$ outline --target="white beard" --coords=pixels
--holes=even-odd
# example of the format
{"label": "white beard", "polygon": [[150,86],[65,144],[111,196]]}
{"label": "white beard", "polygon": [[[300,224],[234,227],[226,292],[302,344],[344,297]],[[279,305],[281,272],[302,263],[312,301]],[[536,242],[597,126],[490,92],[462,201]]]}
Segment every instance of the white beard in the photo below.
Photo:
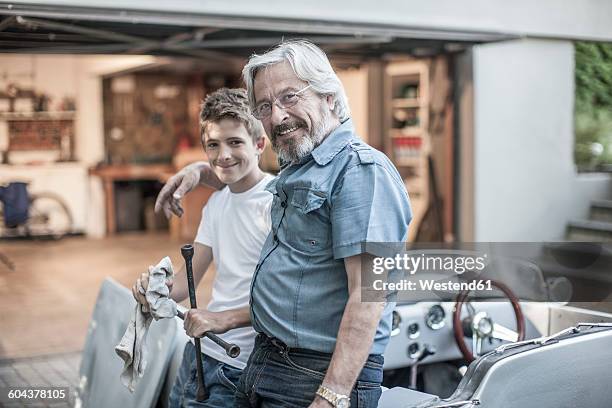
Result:
{"label": "white beard", "polygon": [[309,154],[318,146],[319,146],[326,136],[330,133],[332,129],[328,129],[333,122],[331,112],[327,109],[322,109],[321,112],[322,119],[319,125],[314,125],[311,133],[309,133],[297,140],[290,140],[282,146],[272,145],[280,160],[287,163],[296,163]]}

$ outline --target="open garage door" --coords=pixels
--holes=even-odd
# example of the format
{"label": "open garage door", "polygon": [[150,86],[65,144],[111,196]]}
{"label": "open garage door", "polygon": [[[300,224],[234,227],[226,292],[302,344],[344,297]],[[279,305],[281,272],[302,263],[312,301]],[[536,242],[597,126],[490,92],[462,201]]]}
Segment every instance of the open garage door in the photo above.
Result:
{"label": "open garage door", "polygon": [[106,7],[93,7],[97,2],[77,1],[59,1],[40,4],[28,2],[0,3],[0,51],[14,53],[129,54],[207,57],[245,57],[256,51],[269,48],[284,38],[307,38],[323,47],[330,55],[358,60],[396,53],[409,54],[419,57],[440,53],[461,51],[475,43],[503,40],[515,37],[508,34],[477,31],[464,31],[400,26],[396,24],[373,24],[341,22],[339,15],[337,20],[318,21],[311,19],[283,18],[249,15],[249,10],[238,7],[233,15],[207,14],[206,7],[194,3],[194,12],[178,11],[170,12],[161,8],[155,9],[156,2],[103,2]]}
{"label": "open garage door", "polygon": [[[199,2],[183,1],[173,11],[160,2],[116,2],[55,1],[38,4],[32,2],[0,3],[0,53],[20,54],[145,55],[156,57],[153,63],[112,73],[113,77],[144,69],[151,75],[180,70],[234,75],[238,80],[240,69],[249,55],[266,50],[284,39],[305,38],[321,46],[339,70],[358,68],[368,71],[365,76],[348,74],[343,78],[367,89],[351,100],[365,100],[354,112],[356,118],[364,118],[360,131],[370,144],[387,154],[395,163],[406,182],[415,210],[412,239],[433,205],[439,206],[436,217],[429,219],[429,229],[437,231],[435,235],[425,235],[430,240],[448,239],[454,235],[458,177],[458,122],[453,120],[458,103],[451,89],[455,84],[449,62],[475,44],[512,39],[517,35],[479,30],[461,30],[414,24],[405,26],[372,17],[376,23],[360,21],[348,22],[345,15],[330,12],[326,19],[281,17],[262,6],[257,13],[239,1],[233,14],[223,13],[207,4],[208,11]],[[113,157],[113,128],[113,104],[105,104],[105,157]],[[438,173],[437,194],[440,202],[433,203],[431,180],[423,175]],[[423,64],[404,65],[405,59],[420,60]],[[435,158],[435,167],[427,163],[428,154]],[[109,96],[111,84],[107,80],[105,90]],[[196,98],[192,105],[197,107],[200,99]],[[367,77],[367,85],[358,84]]]}

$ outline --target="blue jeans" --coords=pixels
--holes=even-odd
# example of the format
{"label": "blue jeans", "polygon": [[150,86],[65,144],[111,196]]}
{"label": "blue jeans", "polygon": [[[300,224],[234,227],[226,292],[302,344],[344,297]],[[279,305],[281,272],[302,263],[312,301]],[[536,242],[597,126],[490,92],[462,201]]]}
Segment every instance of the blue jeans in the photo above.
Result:
{"label": "blue jeans", "polygon": [[[331,359],[331,355],[303,349],[290,348],[278,341],[259,333],[256,339],[254,349],[239,381],[236,397],[236,407],[308,407],[315,397],[315,393],[322,382]],[[382,355],[370,355],[364,366],[350,395],[352,408],[376,408],[381,394],[381,385],[383,374],[383,365],[384,359]]]}
{"label": "blue jeans", "polygon": [[202,402],[198,402],[196,399],[198,384],[196,362],[196,354],[195,347],[192,342],[187,342],[184,350],[182,362],[176,379],[171,391],[168,404],[170,408],[211,407],[219,408],[230,407],[234,407],[234,398],[237,387],[238,380],[241,375],[242,370],[226,364],[204,354],[201,355],[203,364],[204,380],[204,384],[208,394],[206,399]]}

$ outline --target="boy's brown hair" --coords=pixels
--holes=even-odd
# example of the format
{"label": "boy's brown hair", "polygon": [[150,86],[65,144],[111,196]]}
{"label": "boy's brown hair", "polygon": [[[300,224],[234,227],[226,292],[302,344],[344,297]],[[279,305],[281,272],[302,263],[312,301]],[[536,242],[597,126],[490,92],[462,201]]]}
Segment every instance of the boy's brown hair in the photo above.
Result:
{"label": "boy's brown hair", "polygon": [[206,97],[202,103],[200,115],[200,123],[202,131],[202,135],[205,136],[207,127],[209,123],[216,123],[224,119],[232,119],[243,124],[254,142],[264,136],[264,131],[261,122],[252,115],[249,106],[246,90],[239,88],[230,89],[228,88],[221,88]]}

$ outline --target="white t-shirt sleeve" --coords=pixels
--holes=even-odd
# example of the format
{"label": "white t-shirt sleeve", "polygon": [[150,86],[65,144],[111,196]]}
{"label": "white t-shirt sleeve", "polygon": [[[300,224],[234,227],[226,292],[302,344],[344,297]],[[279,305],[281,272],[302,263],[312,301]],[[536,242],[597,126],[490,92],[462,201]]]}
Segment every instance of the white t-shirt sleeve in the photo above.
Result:
{"label": "white t-shirt sleeve", "polygon": [[272,204],[273,200],[272,198],[272,194],[269,194],[270,197],[265,202],[264,210],[266,227],[265,226],[265,231],[270,232],[272,228],[271,211]]}
{"label": "white t-shirt sleeve", "polygon": [[214,213],[214,201],[212,195],[202,210],[202,214],[196,237],[194,241],[201,244],[205,245],[209,247],[213,247],[213,243],[215,239],[215,233],[216,229],[213,224],[214,224],[216,218],[213,213]]}

